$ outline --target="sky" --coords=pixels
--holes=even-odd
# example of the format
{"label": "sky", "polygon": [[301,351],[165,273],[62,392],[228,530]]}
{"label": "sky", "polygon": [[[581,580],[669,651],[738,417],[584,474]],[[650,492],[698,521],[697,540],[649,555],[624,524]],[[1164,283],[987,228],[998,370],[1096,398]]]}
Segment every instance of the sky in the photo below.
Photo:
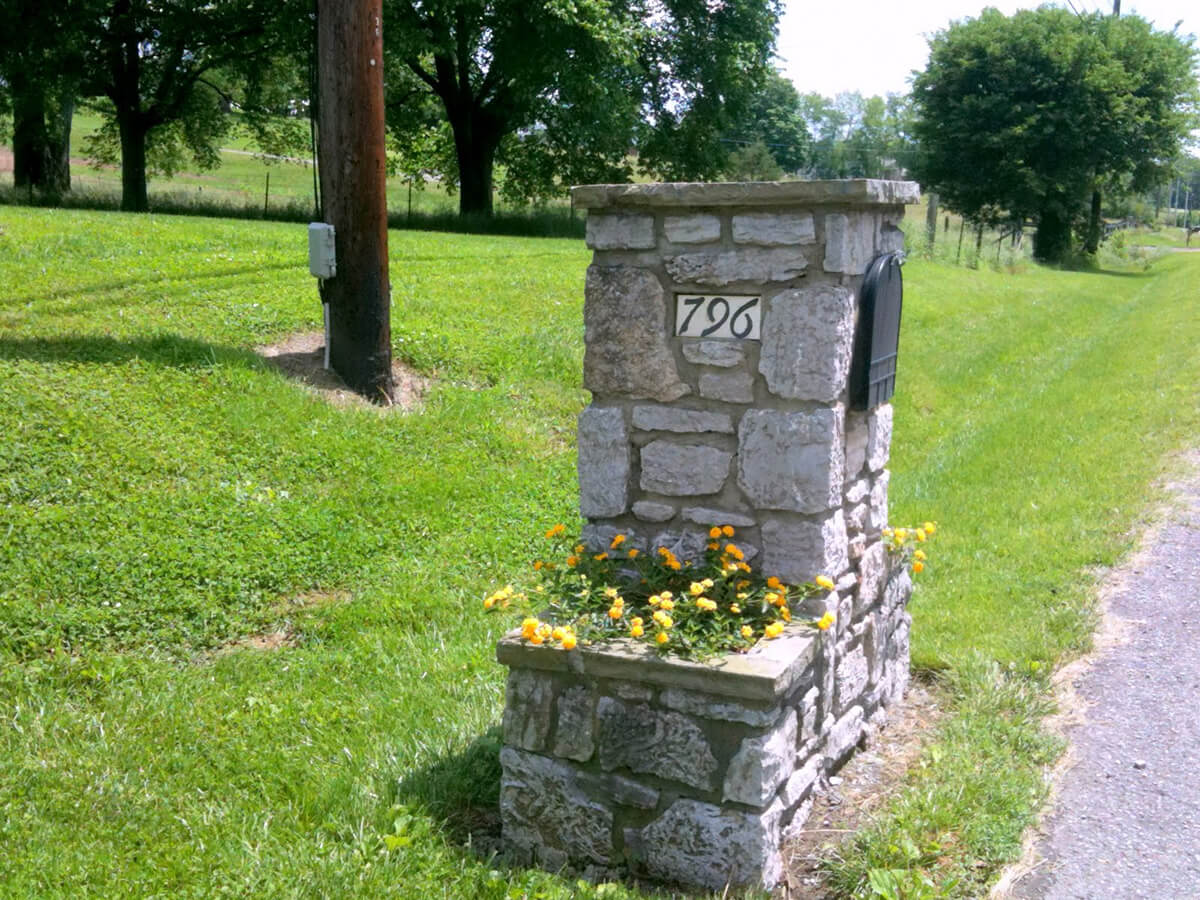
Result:
{"label": "sky", "polygon": [[[993,6],[1008,14],[1022,8],[1035,8],[1041,3],[973,0],[913,0],[907,3],[882,4],[877,0],[784,0],[785,10],[780,26],[777,48],[778,65],[802,93],[814,92],[831,97],[842,91],[859,91],[865,96],[907,92],[912,71],[924,69],[928,55],[927,37],[954,20],[977,16],[983,6]],[[1200,35],[1200,3],[1193,0],[1121,0],[1121,14],[1137,13],[1161,30],[1169,30],[1181,19],[1180,34]],[[1072,0],[1077,11],[1112,11],[1112,0]]]}

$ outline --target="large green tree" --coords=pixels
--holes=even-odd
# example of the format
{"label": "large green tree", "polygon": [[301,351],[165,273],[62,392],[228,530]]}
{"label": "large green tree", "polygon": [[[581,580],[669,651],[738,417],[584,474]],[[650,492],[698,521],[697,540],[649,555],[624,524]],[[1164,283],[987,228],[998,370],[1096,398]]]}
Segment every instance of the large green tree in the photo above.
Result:
{"label": "large green tree", "polygon": [[1107,180],[1151,184],[1176,160],[1196,113],[1195,51],[1190,38],[1155,30],[1139,17],[1078,16],[1068,10],[1044,7],[1007,16],[988,8],[977,18],[955,22],[931,38],[929,66],[914,80],[913,101],[918,115],[914,130],[920,149],[913,172],[927,189],[937,191],[948,205],[976,221],[1032,219],[1038,223],[1033,250],[1039,259],[1059,262],[1072,250],[1072,228],[1085,221],[1093,190]]}
{"label": "large green tree", "polygon": [[813,142],[801,110],[800,96],[793,82],[772,68],[766,74],[760,89],[754,92],[748,102],[742,119],[734,124],[724,139],[735,155],[745,158],[761,155],[761,146],[769,153],[777,169],[789,173],[796,173],[809,162]]}
{"label": "large green tree", "polygon": [[384,31],[388,55],[389,124],[395,140],[402,145],[409,134],[427,134],[431,125],[428,104],[414,92],[414,83],[436,101],[453,144],[454,158],[445,174],[458,184],[461,213],[491,213],[495,167],[504,165],[506,192],[531,199],[546,196],[573,182],[628,179],[633,149],[644,171],[673,178],[715,177],[722,169],[729,151],[720,138],[741,115],[765,75],[778,14],[775,0],[598,0],[537,2],[522,0],[388,0]]}

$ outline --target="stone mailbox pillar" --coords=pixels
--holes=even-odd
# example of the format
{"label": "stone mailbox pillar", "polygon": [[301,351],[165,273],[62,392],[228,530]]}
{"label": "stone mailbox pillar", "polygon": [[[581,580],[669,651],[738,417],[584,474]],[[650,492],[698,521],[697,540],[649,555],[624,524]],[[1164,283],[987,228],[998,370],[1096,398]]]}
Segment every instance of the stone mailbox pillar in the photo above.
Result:
{"label": "stone mailbox pillar", "polygon": [[574,203],[588,209],[587,240],[595,255],[586,277],[584,385],[593,395],[578,424],[579,482],[585,541],[603,551],[619,531],[644,552],[669,547],[680,560],[702,560],[710,526],[731,524],[747,561],[763,575],[801,584],[823,573],[836,583],[807,614],[835,613],[837,625],[823,633],[796,620],[777,641],[763,642],[748,653],[700,664],[661,656],[646,646],[605,645],[560,651],[505,638],[497,656],[510,670],[505,713],[501,809],[505,843],[513,853],[552,869],[568,866],[599,878],[620,871],[719,891],[725,884],[771,886],[781,877],[780,841],[807,818],[814,783],[838,767],[908,683],[908,572],[891,565],[880,533],[886,522],[891,406],[849,410],[850,375],[862,275],[877,254],[901,249],[904,206],[919,199],[914,183],[859,180],[828,182],[590,186],[573,189]]}

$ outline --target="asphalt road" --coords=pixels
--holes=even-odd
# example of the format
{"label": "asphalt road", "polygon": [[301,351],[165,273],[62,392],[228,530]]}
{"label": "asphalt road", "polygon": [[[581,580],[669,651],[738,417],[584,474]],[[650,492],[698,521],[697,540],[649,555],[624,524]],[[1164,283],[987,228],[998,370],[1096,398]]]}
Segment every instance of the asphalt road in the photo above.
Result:
{"label": "asphalt road", "polygon": [[1099,653],[1074,683],[1077,699],[1083,703],[1082,720],[1068,728],[1071,766],[1063,775],[1052,812],[1043,823],[1033,867],[1015,882],[1011,897],[1055,900],[1141,898],[1176,900],[1200,897],[1200,468],[1193,466],[1183,481],[1174,485],[1178,502],[1136,557],[1114,576],[1108,596],[1106,630],[1122,637]]}

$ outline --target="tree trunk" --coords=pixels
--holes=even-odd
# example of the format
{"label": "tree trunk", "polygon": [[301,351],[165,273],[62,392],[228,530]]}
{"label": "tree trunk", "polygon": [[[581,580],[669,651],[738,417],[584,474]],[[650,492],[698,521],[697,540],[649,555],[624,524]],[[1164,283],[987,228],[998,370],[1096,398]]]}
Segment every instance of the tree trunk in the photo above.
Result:
{"label": "tree trunk", "polygon": [[336,275],[323,283],[322,300],[330,305],[329,359],[332,366],[351,388],[375,402],[391,404],[394,393],[391,369],[390,308],[387,247],[386,169],[382,65],[381,0],[318,0],[319,103],[319,170],[324,218],[335,230]]}
{"label": "tree trunk", "polygon": [[937,192],[930,192],[927,199],[926,236],[929,254],[933,254],[937,233],[938,203],[939,198]]}
{"label": "tree trunk", "polygon": [[127,110],[118,110],[118,120],[121,148],[121,168],[122,188],[121,211],[145,212],[149,210],[146,174],[146,158],[147,128],[140,122],[137,113]]}
{"label": "tree trunk", "polygon": [[472,113],[468,111],[452,120],[459,174],[460,215],[479,215],[490,217],[493,213],[493,175],[495,155],[500,138],[478,121],[469,121]]}
{"label": "tree trunk", "polygon": [[70,160],[71,132],[75,102],[73,95],[64,94],[61,100],[61,106],[56,117],[57,132],[48,143],[46,190],[57,196],[71,191]]}
{"label": "tree trunk", "polygon": [[45,94],[41,85],[23,78],[14,78],[10,87],[13,107],[13,174],[15,187],[43,189],[45,183],[46,144],[47,140],[45,125]]}
{"label": "tree trunk", "polygon": [[1092,193],[1090,210],[1084,246],[1084,252],[1090,255],[1097,253],[1101,236],[1101,221],[1102,197],[1100,189],[1095,187]]}
{"label": "tree trunk", "polygon": [[1043,204],[1034,238],[1033,257],[1039,261],[1056,263],[1064,261],[1069,254],[1071,247],[1071,229],[1070,218],[1066,213],[1064,205],[1055,198],[1047,198]]}

